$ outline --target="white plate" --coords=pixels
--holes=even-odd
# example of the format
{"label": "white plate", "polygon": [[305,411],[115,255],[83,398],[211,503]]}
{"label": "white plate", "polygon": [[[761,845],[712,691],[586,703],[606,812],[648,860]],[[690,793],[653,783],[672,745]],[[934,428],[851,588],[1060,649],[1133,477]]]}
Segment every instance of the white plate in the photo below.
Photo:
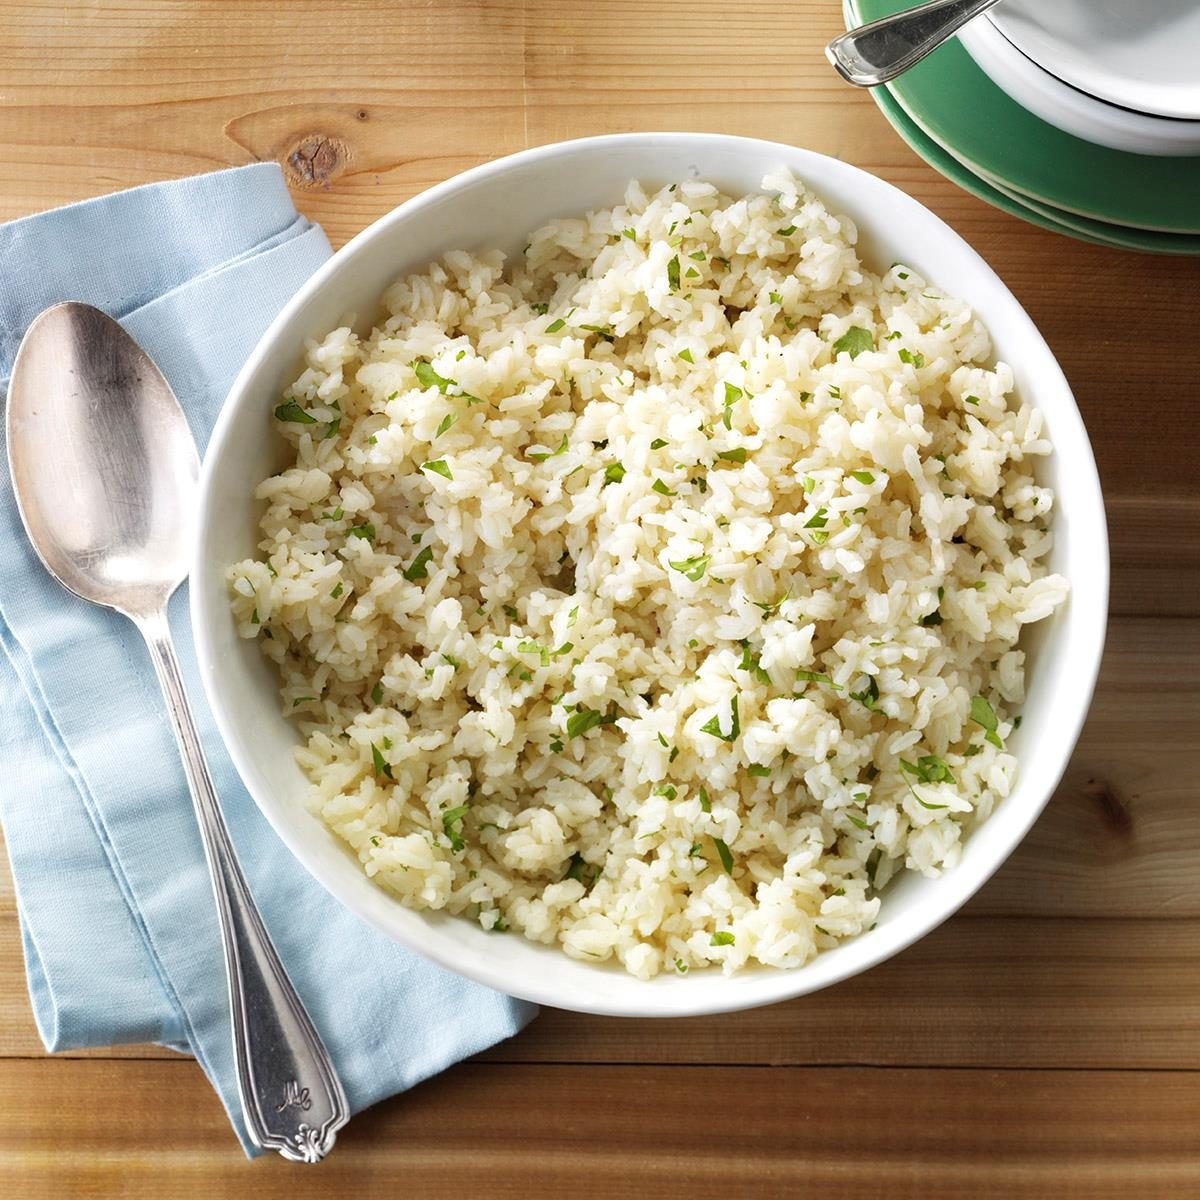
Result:
{"label": "white plate", "polygon": [[[1200,120],[1171,119],[1123,108],[1082,91],[1045,70],[1014,45],[991,23],[984,20],[970,23],[959,34],[960,41],[979,67],[1009,96],[1033,114],[1064,131],[1096,144],[1135,154],[1163,156],[1190,156],[1200,154]],[[1200,78],[1200,62],[1195,70]]]}
{"label": "white plate", "polygon": [[992,27],[1042,67],[1068,83],[1114,105],[1165,117],[1200,120],[1200,4],[1195,0],[1005,0],[978,24]]}

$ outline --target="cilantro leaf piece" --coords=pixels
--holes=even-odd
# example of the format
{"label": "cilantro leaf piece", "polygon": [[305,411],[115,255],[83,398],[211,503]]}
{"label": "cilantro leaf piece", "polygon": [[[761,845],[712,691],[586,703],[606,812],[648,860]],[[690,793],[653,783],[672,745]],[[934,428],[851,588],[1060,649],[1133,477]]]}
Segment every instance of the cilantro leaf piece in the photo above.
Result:
{"label": "cilantro leaf piece", "polygon": [[828,674],[804,670],[797,670],[795,674],[798,681],[814,682],[826,684],[837,691],[842,691],[841,686],[836,684]]}
{"label": "cilantro leaf piece", "polygon": [[390,779],[394,779],[393,771],[391,766],[385,759],[378,745],[372,742],[372,756],[375,776],[378,778],[382,776]]}
{"label": "cilantro leaf piece", "polygon": [[372,702],[377,705],[381,704],[383,697],[383,692],[381,682],[376,682],[370,694]]}
{"label": "cilantro leaf piece", "polygon": [[439,392],[445,394],[448,388],[452,386],[457,386],[454,380],[443,377],[435,370],[430,362],[419,358],[411,364],[418,381],[423,388],[435,387]]}
{"label": "cilantro leaf piece", "polygon": [[665,439],[659,438],[655,438],[650,444],[650,449],[654,450],[662,448],[668,445],[668,443]]}
{"label": "cilantro leaf piece", "polygon": [[778,234],[785,236],[789,236],[795,233],[797,227],[794,223],[777,230]]}
{"label": "cilantro leaf piece", "polygon": [[317,423],[315,418],[303,409],[299,405],[293,398],[276,407],[274,411],[275,417],[281,421],[304,424],[313,424]]}
{"label": "cilantro leaf piece", "polygon": [[669,496],[674,496],[678,493],[673,490],[661,479],[656,479],[652,485],[652,490],[662,495]]}
{"label": "cilantro leaf piece", "polygon": [[429,471],[439,475],[449,480],[454,480],[450,467],[444,459],[424,462],[420,469]]}
{"label": "cilantro leaf piece", "polygon": [[718,452],[717,459],[740,464],[744,464],[747,460],[747,452],[745,447],[738,447],[730,450]]}
{"label": "cilantro leaf piece", "polygon": [[827,508],[823,506],[804,524],[803,528],[808,529],[824,529],[827,524]]}
{"label": "cilantro leaf piece", "polygon": [[873,483],[875,478],[874,474],[868,470],[855,470],[850,472],[851,477],[857,481],[866,485]]}
{"label": "cilantro leaf piece", "polygon": [[771,768],[761,764],[751,763],[747,768],[748,774],[754,777],[764,778],[771,776]]}
{"label": "cilantro leaf piece", "polygon": [[421,549],[412,562],[402,573],[406,580],[413,582],[427,578],[428,573],[427,568],[433,556],[432,547],[426,546]]}
{"label": "cilantro leaf piece", "polygon": [[690,349],[691,348],[686,348],[679,352],[677,356],[678,358],[691,364],[694,364],[694,358]]}
{"label": "cilantro leaf piece", "polygon": [[536,462],[543,462],[551,458],[557,457],[565,453],[568,447],[568,435],[564,433],[562,440],[558,447],[554,451],[540,452],[527,452],[527,457]]}
{"label": "cilantro leaf piece", "polygon": [[323,436],[323,440],[327,440],[337,436],[340,429],[341,417],[337,417],[329,423]]}
{"label": "cilantro leaf piece", "polygon": [[710,799],[705,788],[701,786],[698,793],[701,810],[706,813],[711,813],[712,807]]}
{"label": "cilantro leaf piece", "polygon": [[443,831],[450,840],[452,851],[457,853],[465,847],[465,842],[459,829],[455,829],[469,811],[469,805],[462,805],[445,810],[442,814]]}
{"label": "cilantro leaf piece", "polygon": [[435,434],[435,438],[440,437],[454,425],[458,418],[457,413],[448,413],[439,424]]}
{"label": "cilantro leaf piece", "polygon": [[867,676],[867,685],[859,692],[853,692],[849,693],[850,698],[859,702],[869,711],[875,711],[879,697],[879,691],[877,682],[874,676]]}
{"label": "cilantro leaf piece", "polygon": [[925,364],[925,359],[922,353],[918,352],[912,352],[904,348],[900,348],[898,354],[901,361],[914,366],[914,368],[922,368]]}
{"label": "cilantro leaf piece", "polygon": [[854,826],[860,829],[865,830],[869,828],[868,822],[848,811],[845,814]]}
{"label": "cilantro leaf piece", "polygon": [[940,757],[933,755],[926,755],[918,758],[916,765],[901,758],[900,764],[903,771],[912,776],[919,782],[924,784],[947,783],[953,784],[956,782],[946,763]]}
{"label": "cilantro leaf piece", "polygon": [[851,326],[844,334],[833,343],[833,349],[835,356],[846,351],[853,360],[862,352],[874,349],[874,338],[869,330],[857,326]]}
{"label": "cilantro leaf piece", "polygon": [[982,696],[974,696],[971,702],[970,719],[985,730],[985,740],[997,748],[1003,749],[1003,744],[997,732],[999,722],[997,716],[988,700]]}
{"label": "cilantro leaf piece", "polygon": [[567,724],[567,734],[569,738],[580,736],[601,725],[611,723],[616,719],[598,710],[584,708],[570,715]]}
{"label": "cilantro leaf piece", "polygon": [[601,866],[587,863],[580,853],[576,852],[572,855],[564,878],[573,879],[583,884],[589,892],[601,873]]}
{"label": "cilantro leaf piece", "polygon": [[735,935],[728,931],[717,931],[711,936],[710,945],[719,946],[731,945],[735,943]]}
{"label": "cilantro leaf piece", "polygon": [[695,582],[702,578],[711,560],[711,555],[698,555],[682,560],[669,560],[668,565],[673,569],[683,574],[688,579]]}
{"label": "cilantro leaf piece", "polygon": [[715,716],[701,726],[701,732],[709,734],[729,743],[735,741],[740,734],[740,724],[737,695],[730,700],[730,731],[726,733],[722,731],[719,717]]}
{"label": "cilantro leaf piece", "polygon": [[667,271],[670,290],[674,292],[678,291],[680,287],[680,265],[678,255],[674,255],[668,263]]}
{"label": "cilantro leaf piece", "polygon": [[726,874],[732,876],[733,870],[733,856],[727,844],[720,838],[713,837],[712,840],[717,851],[724,870]]}
{"label": "cilantro leaf piece", "polygon": [[625,476],[626,470],[622,464],[618,462],[610,464],[606,467],[604,472],[605,484],[612,483],[619,483]]}
{"label": "cilantro leaf piece", "polygon": [[373,524],[368,521],[347,530],[347,535],[358,538],[373,544],[376,534],[376,530]]}
{"label": "cilantro leaf piece", "polygon": [[554,333],[559,331],[565,327],[566,322],[564,318],[557,318],[545,327],[545,333]]}

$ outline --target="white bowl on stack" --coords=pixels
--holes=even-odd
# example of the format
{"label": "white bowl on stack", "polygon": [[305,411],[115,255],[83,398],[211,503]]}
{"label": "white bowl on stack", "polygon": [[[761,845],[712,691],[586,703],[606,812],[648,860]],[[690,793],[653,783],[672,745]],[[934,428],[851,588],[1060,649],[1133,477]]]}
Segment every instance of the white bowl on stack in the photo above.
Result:
{"label": "white bowl on stack", "polygon": [[1200,4],[1195,0],[1005,0],[986,15],[966,25],[958,37],[978,66],[1016,102],[1059,129],[1094,143],[1132,153],[1161,156],[1200,156]]}

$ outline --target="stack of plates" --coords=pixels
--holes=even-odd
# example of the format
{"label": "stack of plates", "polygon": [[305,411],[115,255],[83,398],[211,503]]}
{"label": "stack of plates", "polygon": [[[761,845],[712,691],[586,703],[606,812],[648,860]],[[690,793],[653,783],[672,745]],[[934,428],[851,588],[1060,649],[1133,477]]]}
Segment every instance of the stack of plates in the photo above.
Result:
{"label": "stack of plates", "polygon": [[[872,94],[885,116],[915,151],[959,186],[1009,213],[1056,232],[1108,246],[1172,254],[1200,254],[1200,6],[1193,0],[1005,0],[915,67]],[[911,6],[914,0],[843,0],[847,25],[852,27]]]}

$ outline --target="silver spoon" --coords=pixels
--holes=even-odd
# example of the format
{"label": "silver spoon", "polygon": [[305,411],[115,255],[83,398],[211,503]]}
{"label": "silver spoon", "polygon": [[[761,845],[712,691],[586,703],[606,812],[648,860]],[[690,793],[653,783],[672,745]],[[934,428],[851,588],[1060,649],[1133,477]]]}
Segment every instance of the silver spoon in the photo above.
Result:
{"label": "silver spoon", "polygon": [[12,371],[6,416],[9,466],[20,513],[32,544],[50,574],[80,598],[115,609],[131,619],[144,636],[170,713],[202,836],[219,913],[229,985],[238,1085],[247,1128],[254,1143],[296,1161],[319,1162],[349,1117],[347,1101],[330,1058],[276,954],[238,864],[189,711],[167,619],[167,600],[187,575],[199,461],[185,416],[164,376],[121,326],[98,309],[71,301],[40,313],[23,337]]}
{"label": "silver spoon", "polygon": [[864,87],[873,87],[894,79],[941,45],[968,22],[996,4],[1000,0],[930,0],[925,3],[858,27],[834,38],[826,47],[826,58],[849,83]]}

